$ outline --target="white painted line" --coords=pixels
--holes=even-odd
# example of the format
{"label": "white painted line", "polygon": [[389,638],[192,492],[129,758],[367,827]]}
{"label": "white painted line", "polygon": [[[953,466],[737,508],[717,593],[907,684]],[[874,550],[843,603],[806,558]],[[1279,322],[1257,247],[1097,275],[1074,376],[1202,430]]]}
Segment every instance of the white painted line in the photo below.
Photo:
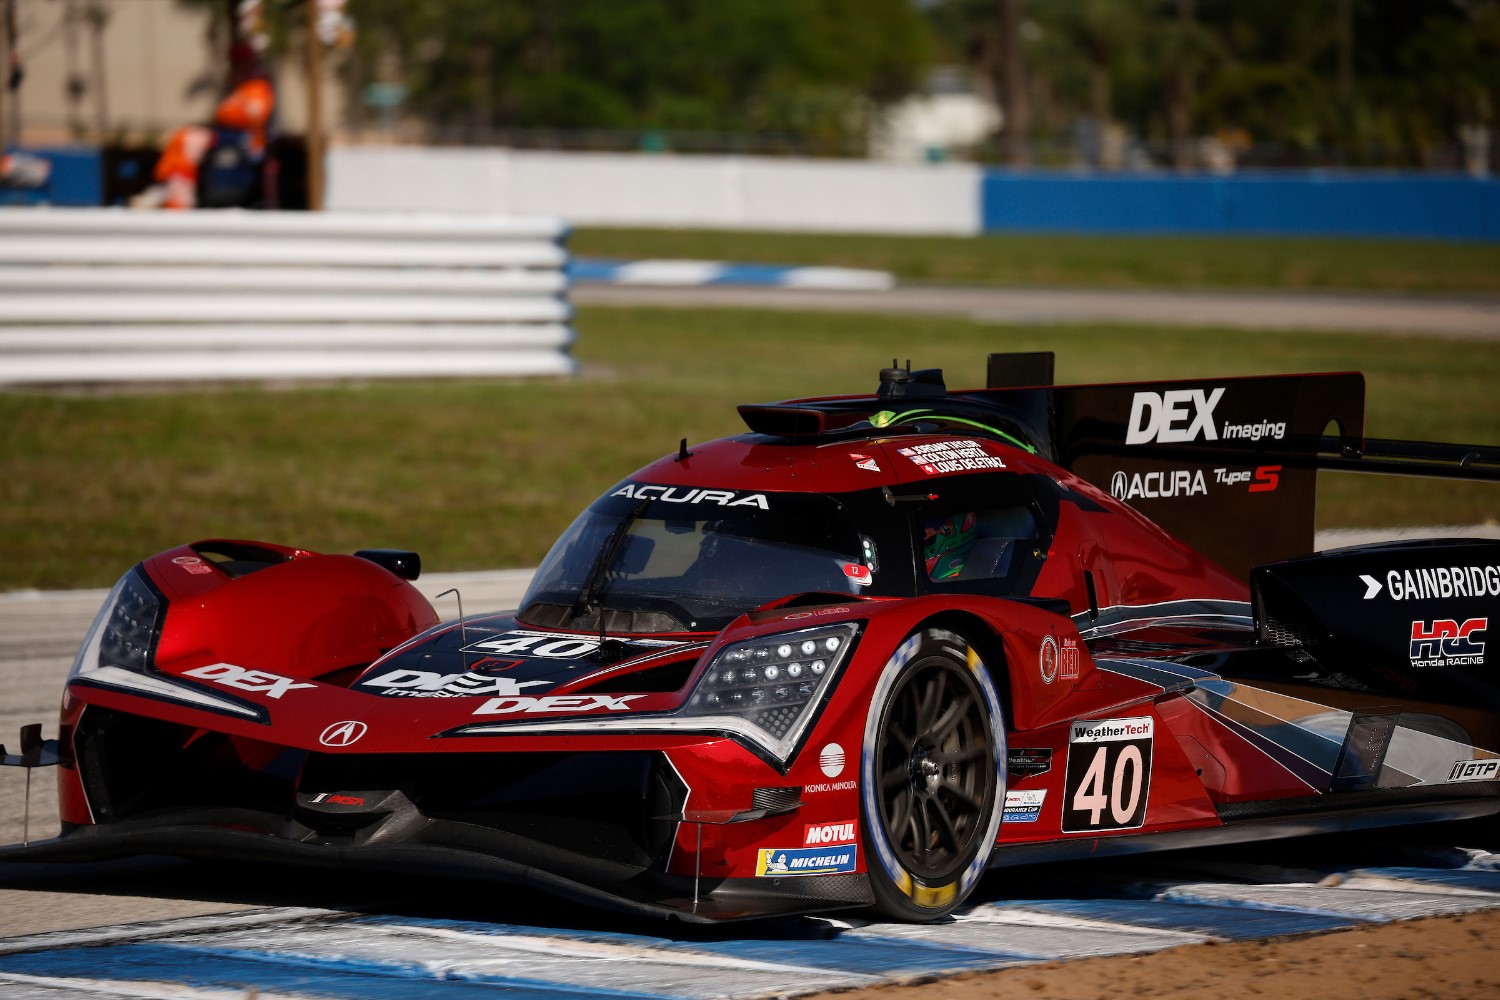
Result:
{"label": "white painted line", "polygon": [[424,350],[415,345],[411,350],[213,352],[101,353],[10,355],[0,362],[0,384],[42,383],[143,382],[328,379],[572,375],[576,362],[560,352],[531,350]]}
{"label": "white painted line", "polygon": [[293,921],[312,919],[347,919],[351,914],[333,910],[299,907],[267,907],[221,914],[172,918],[161,920],[0,938],[0,955],[72,947],[89,947],[177,935],[265,925],[278,925]]}
{"label": "white painted line", "polygon": [[894,288],[896,284],[894,276],[888,272],[863,269],[828,267],[797,267],[789,270],[780,284],[784,287],[812,289],[834,289],[884,291]]}
{"label": "white painted line", "polygon": [[[9,1000],[89,1000],[93,998],[140,998],[144,1000],[248,1000],[244,989],[206,989],[177,984],[104,980],[72,977],[49,977],[0,973],[0,995]],[[303,996],[255,990],[256,1000],[304,1000]]]}
{"label": "white painted line", "polygon": [[616,272],[616,283],[628,285],[680,285],[693,286],[705,284],[720,274],[724,266],[718,262],[687,260],[640,260],[621,265]]}

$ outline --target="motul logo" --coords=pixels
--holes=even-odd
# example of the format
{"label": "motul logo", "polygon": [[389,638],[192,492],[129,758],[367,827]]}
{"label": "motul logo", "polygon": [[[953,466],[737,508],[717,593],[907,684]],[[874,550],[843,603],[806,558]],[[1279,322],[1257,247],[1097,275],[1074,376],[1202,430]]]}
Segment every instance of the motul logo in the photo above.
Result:
{"label": "motul logo", "polygon": [[804,846],[815,846],[841,844],[852,844],[855,840],[855,823],[851,821],[818,825],[813,823],[804,827]]}

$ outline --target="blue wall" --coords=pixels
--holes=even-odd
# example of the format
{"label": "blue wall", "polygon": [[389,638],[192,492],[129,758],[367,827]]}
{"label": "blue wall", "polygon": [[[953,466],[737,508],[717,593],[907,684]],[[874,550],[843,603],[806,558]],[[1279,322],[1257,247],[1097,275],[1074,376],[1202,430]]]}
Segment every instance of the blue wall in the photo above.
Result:
{"label": "blue wall", "polygon": [[25,153],[45,158],[51,165],[51,173],[47,184],[42,189],[0,189],[0,204],[48,204],[66,206],[97,206],[102,204],[103,192],[103,180],[101,172],[101,155],[96,147],[32,147],[24,149]]}
{"label": "blue wall", "polygon": [[981,183],[983,231],[1248,234],[1422,237],[1459,240],[1500,240],[1500,181],[1455,175],[1360,174],[1327,172],[1238,174],[1229,176],[1083,174],[987,170]]}

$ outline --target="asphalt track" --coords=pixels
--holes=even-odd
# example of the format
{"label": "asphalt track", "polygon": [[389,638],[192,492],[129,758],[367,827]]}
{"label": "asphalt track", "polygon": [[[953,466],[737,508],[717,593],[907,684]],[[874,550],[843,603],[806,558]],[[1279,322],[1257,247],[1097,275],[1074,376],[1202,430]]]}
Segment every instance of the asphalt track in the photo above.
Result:
{"label": "asphalt track", "polygon": [[923,286],[902,286],[886,291],[851,291],[721,286],[679,288],[620,285],[579,284],[569,292],[574,305],[769,309],[799,311],[867,312],[965,316],[981,322],[1019,324],[1111,323],[1176,325],[1220,328],[1421,335],[1458,339],[1494,339],[1500,336],[1500,297],[1430,297],[1372,294],[1073,290]]}

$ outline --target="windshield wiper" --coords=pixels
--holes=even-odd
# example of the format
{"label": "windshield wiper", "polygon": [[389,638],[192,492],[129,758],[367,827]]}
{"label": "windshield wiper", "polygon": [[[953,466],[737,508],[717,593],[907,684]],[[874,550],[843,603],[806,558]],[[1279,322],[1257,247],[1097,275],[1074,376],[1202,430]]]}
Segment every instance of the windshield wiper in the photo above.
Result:
{"label": "windshield wiper", "polygon": [[603,616],[602,599],[596,599],[596,595],[606,581],[609,568],[615,561],[633,523],[641,518],[650,505],[650,499],[644,499],[632,508],[615,527],[596,557],[573,605],[573,615],[575,619],[586,609],[592,605],[597,607],[603,633]]}

